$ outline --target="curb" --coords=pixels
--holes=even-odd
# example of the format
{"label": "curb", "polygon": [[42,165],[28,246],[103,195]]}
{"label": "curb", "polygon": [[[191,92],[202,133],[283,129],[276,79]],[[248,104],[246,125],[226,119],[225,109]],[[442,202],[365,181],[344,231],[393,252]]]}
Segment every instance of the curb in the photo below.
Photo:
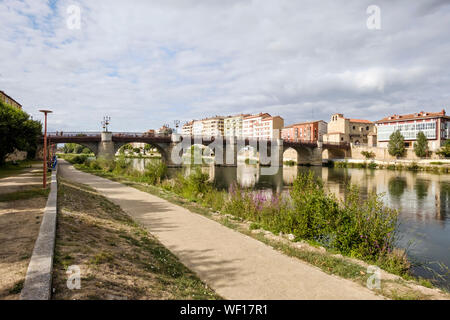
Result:
{"label": "curb", "polygon": [[50,193],[48,198],[40,228],[38,237],[35,244],[26,275],[22,291],[21,290],[20,300],[49,300],[51,296],[52,273],[53,265],[54,250],[56,230],[57,200],[57,167],[52,173],[51,180]]}

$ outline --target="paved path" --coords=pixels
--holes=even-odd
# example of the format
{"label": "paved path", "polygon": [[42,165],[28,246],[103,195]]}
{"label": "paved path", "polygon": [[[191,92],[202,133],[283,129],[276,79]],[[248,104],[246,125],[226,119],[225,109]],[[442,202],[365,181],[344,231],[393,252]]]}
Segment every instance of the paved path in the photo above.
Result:
{"label": "paved path", "polygon": [[60,172],[64,178],[91,186],[119,206],[136,220],[140,222],[188,267],[220,295],[227,299],[380,299],[373,292],[350,281],[326,274],[319,269],[287,256],[256,240],[224,226],[214,221],[157,197],[122,184],[76,170],[66,162],[60,161]]}

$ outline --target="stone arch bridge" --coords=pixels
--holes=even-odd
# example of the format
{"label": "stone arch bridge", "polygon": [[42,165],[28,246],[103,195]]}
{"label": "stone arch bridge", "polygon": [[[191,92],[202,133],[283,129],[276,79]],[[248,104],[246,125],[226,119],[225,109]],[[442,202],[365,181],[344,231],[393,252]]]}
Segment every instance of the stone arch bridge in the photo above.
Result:
{"label": "stone arch bridge", "polygon": [[[98,157],[113,158],[121,146],[131,143],[146,143],[157,149],[160,153],[163,161],[170,167],[182,166],[182,154],[193,145],[201,145],[206,146],[213,151],[215,164],[223,166],[236,166],[238,152],[246,147],[251,147],[260,153],[260,165],[277,166],[283,165],[283,152],[292,147],[297,153],[297,164],[322,165],[322,152],[327,150],[329,159],[338,158],[344,158],[350,150],[350,145],[345,143],[327,143],[304,141],[298,141],[268,140],[246,139],[234,137],[215,137],[183,136],[175,134],[169,135],[149,135],[144,133],[108,132],[50,132],[47,136],[49,144],[70,143],[76,143],[88,148]],[[41,143],[43,143],[43,137],[41,137]]]}

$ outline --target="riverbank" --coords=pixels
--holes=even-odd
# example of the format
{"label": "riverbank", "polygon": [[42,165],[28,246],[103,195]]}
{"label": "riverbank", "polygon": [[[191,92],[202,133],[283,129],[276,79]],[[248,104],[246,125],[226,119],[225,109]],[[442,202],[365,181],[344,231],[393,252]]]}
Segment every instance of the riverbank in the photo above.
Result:
{"label": "riverbank", "polygon": [[428,172],[437,173],[450,173],[450,160],[429,160],[415,161],[405,160],[387,161],[371,160],[349,159],[344,159],[342,160],[334,160],[328,162],[327,166],[341,168],[381,169],[396,170],[424,171]]}
{"label": "riverbank", "polygon": [[[241,217],[224,214],[215,214],[217,207],[221,204],[215,204],[208,206],[198,199],[194,199],[186,200],[186,197],[170,190],[167,186],[167,183],[157,186],[150,185],[142,182],[142,179],[124,175],[119,175],[101,170],[93,170],[87,167],[77,166],[82,170],[88,172],[113,180],[118,181],[144,191],[158,196],[172,202],[185,207],[192,211],[203,214],[229,227],[244,223],[245,229],[241,226],[234,228],[237,230],[261,241],[268,237],[265,241],[269,241],[271,245],[287,254],[293,255],[320,268],[325,272],[353,280],[363,284],[368,278],[367,271],[361,267],[361,261],[341,256],[328,251],[324,248],[298,239],[294,242],[290,240],[286,246],[286,237],[281,237],[276,233],[261,229],[261,226],[256,223]],[[428,297],[433,299],[442,297],[440,292],[433,289],[429,289],[419,286],[420,289],[414,287],[420,283],[430,287],[426,280],[414,281],[410,276],[404,275],[404,279],[397,277],[393,281],[398,288],[390,289],[383,293],[386,296],[392,298],[418,298],[423,299]],[[390,277],[386,275],[386,280]],[[411,285],[415,289],[410,289]],[[426,295],[421,290],[425,290]]]}
{"label": "riverbank", "polygon": [[[52,298],[56,300],[91,299],[99,300],[148,299],[154,300],[161,299],[219,299],[220,297],[204,284],[153,236],[148,233],[143,227],[137,224],[119,207],[88,186],[59,178],[58,205],[59,209],[54,262],[53,285],[55,289]],[[70,265],[75,265],[81,269],[81,288],[77,290],[67,289],[67,270]]]}

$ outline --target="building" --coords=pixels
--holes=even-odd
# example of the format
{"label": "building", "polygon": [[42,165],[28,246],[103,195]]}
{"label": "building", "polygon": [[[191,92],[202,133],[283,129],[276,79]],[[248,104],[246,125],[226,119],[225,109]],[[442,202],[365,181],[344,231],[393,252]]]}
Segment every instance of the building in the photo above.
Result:
{"label": "building", "polygon": [[229,116],[224,119],[224,136],[229,137],[242,137],[243,131],[242,132],[243,125],[243,121],[244,117],[251,116],[248,114],[241,114],[239,115]]}
{"label": "building", "polygon": [[22,105],[5,93],[6,92],[0,91],[0,101],[2,101],[4,103],[17,108],[20,109],[22,109]]}
{"label": "building", "polygon": [[203,120],[194,120],[192,126],[192,135],[199,136],[203,135],[202,134],[203,128]]}
{"label": "building", "polygon": [[172,134],[173,130],[166,124],[167,125],[164,125],[160,128],[157,130],[156,129],[156,134],[161,135],[167,135],[165,136]]}
{"label": "building", "polygon": [[186,135],[189,136],[193,134],[193,122],[195,121],[191,121],[186,123],[182,126],[182,135]]}
{"label": "building", "polygon": [[284,120],[279,116],[272,116],[267,113],[262,113],[255,115],[247,116],[243,118],[242,133],[243,138],[264,139],[270,140],[274,139],[280,139],[281,135],[281,131],[284,126]]}
{"label": "building", "polygon": [[281,135],[283,140],[288,141],[301,141],[312,142],[323,141],[323,137],[327,132],[327,124],[324,120],[315,121],[305,122],[294,124],[286,127],[282,129]]}
{"label": "building", "polygon": [[327,133],[323,135],[323,142],[338,143],[346,142],[356,144],[368,144],[369,140],[369,135],[376,132],[375,124],[369,120],[345,118],[343,114],[337,113],[331,116],[331,120],[328,124]]}
{"label": "building", "polygon": [[399,130],[404,138],[406,148],[412,148],[418,134],[421,130],[428,139],[429,148],[431,151],[435,151],[440,148],[445,140],[449,138],[450,134],[450,118],[443,109],[441,112],[426,112],[422,111],[418,113],[401,115],[394,114],[380,120],[376,121],[377,135],[377,145],[381,147],[387,147],[390,136],[393,132]]}
{"label": "building", "polygon": [[222,116],[215,116],[215,117],[203,119],[202,122],[203,123],[202,130],[202,136],[209,137],[214,137],[223,136],[224,132],[224,117]]}

